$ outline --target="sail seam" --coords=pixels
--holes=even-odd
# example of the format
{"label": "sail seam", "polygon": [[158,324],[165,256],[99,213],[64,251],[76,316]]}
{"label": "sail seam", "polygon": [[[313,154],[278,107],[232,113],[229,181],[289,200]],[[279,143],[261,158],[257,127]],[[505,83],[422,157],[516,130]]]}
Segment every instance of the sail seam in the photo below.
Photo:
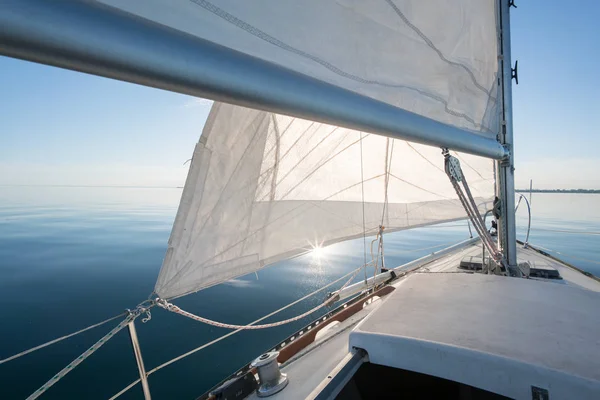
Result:
{"label": "sail seam", "polygon": [[438,56],[441,60],[449,64],[463,69],[469,76],[476,87],[488,95],[490,99],[496,100],[487,89],[478,82],[473,72],[464,64],[449,60],[435,45],[432,40],[427,37],[419,28],[410,22],[410,21],[392,0],[385,0],[395,12],[411,30],[413,30]]}
{"label": "sail seam", "polygon": [[[240,167],[242,163],[242,160],[244,160],[249,149],[258,143],[255,139],[260,131],[260,127],[264,124],[266,118],[263,117],[262,121],[258,124],[252,137],[241,156],[231,174],[227,182],[223,187],[217,200],[214,206],[208,214],[206,214],[206,218],[197,234],[193,238],[190,234],[190,239],[187,246],[186,255],[189,254],[190,249],[189,242],[195,242],[195,238],[203,232],[209,219],[211,219],[213,213],[217,207],[221,204],[221,200],[223,195],[230,184],[233,177],[236,176],[236,172]],[[258,121],[258,117],[261,116],[259,112],[253,123]],[[200,207],[196,214],[195,219],[199,218],[198,217],[198,212],[200,212]],[[247,183],[252,185],[252,180]]]}
{"label": "sail seam", "polygon": [[[281,139],[283,138],[285,134],[288,130],[288,128],[292,125],[296,118],[291,118],[290,122],[286,128],[282,131],[279,137]],[[275,149],[276,145],[271,146],[266,152],[264,156],[265,158],[269,156],[274,149]],[[272,114],[274,122],[277,118],[277,114]]]}
{"label": "sail seam", "polygon": [[[333,155],[334,156],[325,155],[319,162],[317,166],[295,185],[282,196],[281,199],[282,200],[290,194],[294,190],[302,184],[309,178],[313,175],[321,168],[327,164],[340,154],[342,153],[352,146],[355,142],[352,144],[347,146]],[[345,141],[349,134],[349,132],[347,132],[334,147],[331,151],[336,151],[339,146]]]}
{"label": "sail seam", "polygon": [[431,165],[440,171],[445,173],[445,171],[441,168],[435,164],[430,160],[424,156],[407,141],[406,144],[417,154]]}
{"label": "sail seam", "polygon": [[[220,203],[222,197],[225,191],[231,182],[231,180],[240,166],[242,160],[244,159],[248,149],[255,143],[255,139],[260,129],[256,128],[254,134],[245,149],[242,155],[238,161],[229,178],[227,182],[223,187],[213,207],[207,215],[206,213],[206,218],[202,224],[202,226],[199,231],[198,234],[202,233],[206,225],[212,214],[217,207]],[[258,121],[261,115],[259,111],[250,126],[254,125]],[[199,216],[198,213],[202,210],[199,207],[194,217],[194,225]],[[186,248],[189,249],[189,243],[193,241],[194,238],[190,235]],[[264,121],[264,115],[263,120],[259,123],[259,127]],[[252,181],[249,181],[248,184],[252,184]],[[243,188],[247,187],[245,184]],[[210,165],[208,168],[210,169]]]}
{"label": "sail seam", "polygon": [[399,177],[392,173],[390,173],[390,176],[394,177],[402,182],[421,190],[426,192],[440,197],[449,200],[455,200],[451,198],[432,191],[428,190],[406,180]]}
{"label": "sail seam", "polygon": [[[279,181],[275,183],[276,189],[296,167],[313,151],[325,140],[334,132],[339,128],[334,126],[334,129],[326,135],[327,136],[323,139],[311,150],[282,177]],[[286,157],[296,146],[301,139],[317,122],[312,122],[310,125],[286,151],[280,158],[281,163]],[[324,125],[318,124],[316,128],[308,139],[309,142],[313,137]],[[264,195],[257,201],[264,201],[268,196]]]}
{"label": "sail seam", "polygon": [[[324,137],[314,146],[305,154],[303,156],[293,167],[289,169],[288,173],[282,177],[282,178],[278,183],[277,181],[277,185],[281,184],[290,174],[316,150],[320,147],[320,145],[326,141],[338,128],[339,127],[336,127]],[[284,195],[285,198],[285,196],[290,193],[289,192]],[[341,144],[342,140],[340,140]]]}

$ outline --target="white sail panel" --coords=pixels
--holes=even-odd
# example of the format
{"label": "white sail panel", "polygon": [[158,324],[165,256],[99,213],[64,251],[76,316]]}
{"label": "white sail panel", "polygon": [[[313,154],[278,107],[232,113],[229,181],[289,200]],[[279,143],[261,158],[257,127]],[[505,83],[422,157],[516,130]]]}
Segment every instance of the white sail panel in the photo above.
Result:
{"label": "white sail panel", "polygon": [[495,0],[303,0],[249,0],[99,0],[104,3],[224,46],[280,65],[290,69],[445,123],[473,130],[494,138],[498,128],[497,75],[498,64]]}
{"label": "white sail panel", "polygon": [[[216,102],[195,151],[167,252],[155,289],[156,293],[164,298],[177,297],[259,269],[269,264],[310,250],[315,246],[333,243],[363,235],[363,198],[366,234],[375,234],[381,223],[390,231],[465,218],[465,213],[443,169],[443,157],[440,149],[266,112]],[[464,172],[482,210],[488,208],[493,197],[493,168],[491,160],[460,154]]]}

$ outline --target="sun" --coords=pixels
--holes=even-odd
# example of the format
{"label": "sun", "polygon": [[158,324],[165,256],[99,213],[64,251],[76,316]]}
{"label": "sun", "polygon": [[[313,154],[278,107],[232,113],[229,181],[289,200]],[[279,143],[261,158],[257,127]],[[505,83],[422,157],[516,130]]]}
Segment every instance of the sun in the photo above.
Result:
{"label": "sun", "polygon": [[324,256],[325,252],[323,248],[319,246],[312,248],[312,253],[314,258],[316,259],[320,259]]}
{"label": "sun", "polygon": [[320,265],[323,260],[326,256],[326,250],[322,245],[322,243],[316,242],[315,244],[311,244],[310,246],[311,250],[310,249],[310,254],[312,254],[313,263]]}

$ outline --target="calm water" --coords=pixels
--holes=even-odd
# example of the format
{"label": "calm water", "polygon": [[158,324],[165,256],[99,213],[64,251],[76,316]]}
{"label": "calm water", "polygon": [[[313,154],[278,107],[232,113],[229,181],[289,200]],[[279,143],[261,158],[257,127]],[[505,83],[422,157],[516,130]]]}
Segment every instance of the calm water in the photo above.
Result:
{"label": "calm water", "polygon": [[[120,313],[124,308],[133,308],[151,293],[161,263],[181,192],[177,189],[34,187],[0,187],[0,359]],[[210,318],[235,323],[248,323],[316,289],[362,264],[362,240],[330,246],[319,260],[311,256],[285,262],[252,275],[180,299],[177,303],[185,309]],[[319,315],[314,315],[296,323],[265,331],[242,332],[159,371],[149,378],[154,399],[193,398]],[[563,259],[600,276],[600,195],[534,194],[533,199],[533,228],[529,242],[563,252]],[[110,397],[137,378],[137,370],[127,335],[124,330],[47,392],[45,399],[83,398],[102,399]],[[0,399],[20,399],[26,397],[109,330],[112,323],[0,366]],[[229,331],[208,326],[156,309],[149,324],[137,324],[146,369],[150,369]],[[399,265],[435,250],[468,237],[467,224],[462,222],[386,235],[386,260],[388,265]],[[316,297],[273,317],[274,321],[295,315],[315,306],[324,297]],[[518,214],[519,234],[523,239],[527,215],[523,204]],[[121,398],[142,398],[141,388],[137,385]],[[585,231],[589,234],[554,232],[557,230]]]}

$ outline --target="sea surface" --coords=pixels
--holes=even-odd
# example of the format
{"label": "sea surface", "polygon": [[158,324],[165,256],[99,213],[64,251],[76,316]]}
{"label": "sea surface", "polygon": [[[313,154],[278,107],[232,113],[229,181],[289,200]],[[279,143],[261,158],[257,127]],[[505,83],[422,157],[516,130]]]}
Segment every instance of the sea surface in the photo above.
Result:
{"label": "sea surface", "polygon": [[[116,315],[146,299],[152,291],[161,264],[181,193],[180,188],[0,187],[0,360],[27,349]],[[364,257],[362,239],[328,247],[315,254],[280,263],[254,274],[179,299],[175,302],[186,310],[216,320],[241,324],[248,323],[305,295],[361,265]],[[153,399],[193,399],[245,364],[318,316],[319,311],[301,321],[269,330],[241,332],[164,368],[149,377]],[[559,257],[596,275],[600,275],[600,194],[534,194],[532,200],[532,229],[529,243],[560,252]],[[123,330],[48,391],[42,399],[108,399],[139,377],[127,330]],[[24,399],[116,325],[119,319],[15,360],[0,365],[0,399]],[[155,308],[148,323],[135,322],[147,371],[230,331],[205,325]],[[384,235],[387,266],[397,266],[467,238],[469,234],[466,222],[455,222]],[[285,319],[310,309],[323,300],[322,293],[267,320]],[[518,212],[518,235],[524,240],[527,226],[527,207],[522,203]],[[142,399],[139,383],[119,398]]]}

